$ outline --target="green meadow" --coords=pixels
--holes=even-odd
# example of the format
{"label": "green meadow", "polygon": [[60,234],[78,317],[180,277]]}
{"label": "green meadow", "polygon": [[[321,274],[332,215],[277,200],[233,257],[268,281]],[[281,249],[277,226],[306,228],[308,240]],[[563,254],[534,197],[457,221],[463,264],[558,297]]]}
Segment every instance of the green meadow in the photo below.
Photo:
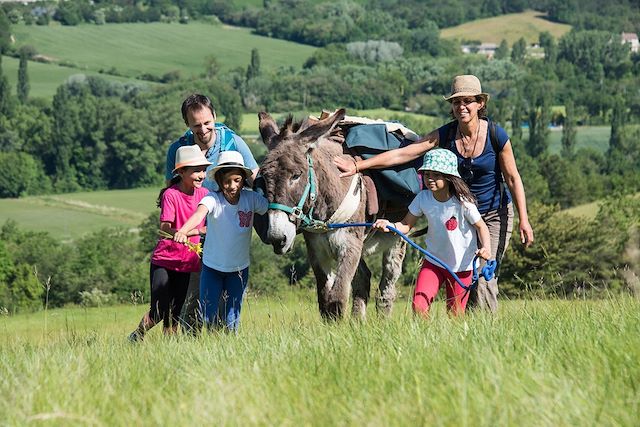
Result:
{"label": "green meadow", "polygon": [[539,39],[539,33],[547,31],[557,39],[572,29],[570,25],[555,23],[545,19],[544,15],[540,12],[530,10],[522,13],[508,14],[496,17],[475,20],[458,26],[448,28],[441,30],[441,37],[447,39],[470,40],[478,40],[482,42],[499,44],[504,38],[510,46],[522,37],[530,44],[537,43]]}
{"label": "green meadow", "polygon": [[[17,46],[32,45],[39,55],[45,56],[55,63],[68,65],[69,70],[76,69],[75,73],[96,73],[110,70],[127,79],[135,78],[146,72],[159,76],[172,71],[179,71],[184,78],[204,74],[206,56],[215,56],[221,69],[227,71],[236,67],[246,67],[250,60],[251,50],[256,47],[260,53],[262,67],[269,68],[288,66],[299,68],[314,51],[313,47],[251,34],[251,29],[196,22],[192,22],[187,25],[160,23],[134,23],[97,25],[85,24],[74,26],[65,26],[54,24],[47,26],[34,26],[16,25],[12,27]],[[59,75],[50,74],[51,84],[61,84],[66,76],[58,80]],[[36,81],[36,76],[31,76],[32,83]]]}
{"label": "green meadow", "polygon": [[137,188],[139,189],[84,192],[54,195],[34,196],[15,199],[0,199],[0,225],[10,219],[16,222],[22,229],[37,231],[47,231],[55,238],[66,240],[74,239],[86,234],[107,227],[123,226],[129,228],[136,228],[155,208],[155,202],[159,192],[159,188]]}
{"label": "green meadow", "polygon": [[[610,126],[580,126],[576,128],[576,150],[584,149],[591,150],[601,153],[606,152],[609,146],[609,142],[611,131]],[[562,147],[562,129],[558,128],[549,132],[549,151],[553,154],[560,154]],[[523,129],[523,136],[528,136],[528,129]]]}
{"label": "green meadow", "polygon": [[159,330],[152,330],[143,343],[131,344],[125,339],[147,307],[142,305],[99,308],[66,308],[12,316],[0,315],[0,414],[3,424],[128,426],[133,425],[348,425],[387,426],[426,425],[459,426],[636,426],[640,415],[640,300],[620,297],[596,301],[504,301],[497,316],[473,312],[461,318],[448,318],[440,301],[435,304],[429,321],[412,317],[406,288],[389,320],[380,319],[371,311],[367,322],[322,323],[310,294],[292,293],[283,298],[260,298],[248,295],[239,334],[214,333],[193,337],[164,337]]}
{"label": "green meadow", "polygon": [[[108,81],[127,83],[132,83],[147,86],[156,85],[157,83],[122,77],[98,73],[97,71],[83,70],[62,66],[56,64],[31,61],[28,64],[28,71],[30,91],[29,90],[30,97],[34,97],[50,99],[55,95],[57,88],[71,77],[83,75],[90,76],[98,76]],[[19,60],[13,57],[3,56],[2,61],[3,74],[7,77],[13,92],[15,94],[18,72]]]}

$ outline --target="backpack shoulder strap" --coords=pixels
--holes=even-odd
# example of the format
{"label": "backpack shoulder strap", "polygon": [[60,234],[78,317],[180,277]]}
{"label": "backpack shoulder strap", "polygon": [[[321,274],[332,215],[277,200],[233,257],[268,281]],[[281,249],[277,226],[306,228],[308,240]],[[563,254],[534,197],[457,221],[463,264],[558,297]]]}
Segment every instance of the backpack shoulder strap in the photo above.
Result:
{"label": "backpack shoulder strap", "polygon": [[[450,122],[445,126],[448,126],[446,141],[447,144],[453,144],[455,143],[457,128],[457,121],[455,120]],[[441,144],[440,148],[444,148]]]}
{"label": "backpack shoulder strap", "polygon": [[221,138],[221,142],[220,151],[236,150],[235,137],[235,132],[222,123],[216,123],[215,126],[216,131],[219,131]]}
{"label": "backpack shoulder strap", "polygon": [[489,134],[492,146],[493,149],[496,154],[497,155],[501,150],[498,143],[496,125],[492,120],[488,119],[487,118],[488,124],[488,126]]}

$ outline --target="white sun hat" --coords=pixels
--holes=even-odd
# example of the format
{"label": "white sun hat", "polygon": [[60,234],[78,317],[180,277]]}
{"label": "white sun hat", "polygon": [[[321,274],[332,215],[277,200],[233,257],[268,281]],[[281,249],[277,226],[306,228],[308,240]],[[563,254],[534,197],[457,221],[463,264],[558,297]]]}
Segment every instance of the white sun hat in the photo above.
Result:
{"label": "white sun hat", "polygon": [[211,162],[206,159],[199,146],[195,145],[190,145],[184,146],[178,148],[176,152],[175,166],[172,172],[175,173],[179,169],[183,167],[192,166],[208,166],[212,164]]}
{"label": "white sun hat", "polygon": [[245,179],[249,179],[252,177],[253,171],[244,165],[244,160],[241,153],[237,151],[228,150],[230,151],[223,151],[220,155],[218,160],[218,164],[208,172],[208,178],[213,181],[215,181],[215,175],[219,170],[227,168],[234,168],[241,169],[245,175]]}

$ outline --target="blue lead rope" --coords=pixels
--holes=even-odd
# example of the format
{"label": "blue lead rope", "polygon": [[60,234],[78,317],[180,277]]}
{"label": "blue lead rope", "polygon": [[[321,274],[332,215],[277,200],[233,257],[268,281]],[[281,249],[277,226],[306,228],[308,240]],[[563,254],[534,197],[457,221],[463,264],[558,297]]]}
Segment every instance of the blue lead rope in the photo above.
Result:
{"label": "blue lead rope", "polygon": [[[391,225],[387,225],[387,228],[395,233],[412,246],[438,265],[446,269],[456,281],[464,290],[468,291],[476,287],[479,279],[479,275],[477,269],[477,262],[479,258],[476,254],[473,260],[473,282],[470,286],[464,285],[455,272],[454,272],[442,261],[417,244],[407,236]],[[488,260],[481,271],[483,278],[488,281],[493,278],[497,265],[497,260]],[[334,229],[352,227],[372,227],[374,223],[335,223],[333,224],[326,224],[329,229]]]}

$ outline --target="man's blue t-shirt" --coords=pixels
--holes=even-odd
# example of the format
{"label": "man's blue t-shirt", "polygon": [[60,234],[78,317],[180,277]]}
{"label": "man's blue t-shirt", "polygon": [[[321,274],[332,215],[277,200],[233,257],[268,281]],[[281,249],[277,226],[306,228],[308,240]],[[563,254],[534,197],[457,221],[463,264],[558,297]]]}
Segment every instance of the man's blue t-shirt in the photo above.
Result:
{"label": "man's blue t-shirt", "polygon": [[[212,164],[207,168],[207,172],[217,165],[219,156],[222,151],[234,150],[240,152],[243,158],[245,166],[252,170],[258,167],[258,165],[245,141],[233,131],[221,123],[215,123],[216,140],[214,144],[207,152],[205,156]],[[191,130],[187,130],[184,135],[170,145],[166,157],[166,168],[165,179],[170,180],[174,175],[172,172],[175,166],[175,160],[177,149],[182,146],[195,145],[194,136]],[[218,186],[216,182],[207,177],[202,185],[211,191],[218,191]]]}

